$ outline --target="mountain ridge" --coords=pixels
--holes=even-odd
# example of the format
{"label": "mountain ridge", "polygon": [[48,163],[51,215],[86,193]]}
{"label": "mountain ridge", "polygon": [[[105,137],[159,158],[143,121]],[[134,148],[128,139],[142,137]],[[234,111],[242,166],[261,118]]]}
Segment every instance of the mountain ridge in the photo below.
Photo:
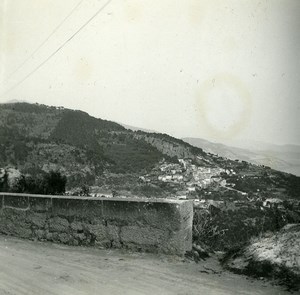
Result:
{"label": "mountain ridge", "polygon": [[266,144],[262,143],[261,146],[264,146],[264,150],[259,148],[249,150],[249,149],[233,146],[226,145],[221,143],[215,143],[204,139],[187,137],[188,138],[183,138],[183,140],[195,146],[200,146],[207,152],[219,155],[233,160],[237,159],[246,161],[258,165],[265,165],[277,170],[293,174],[300,176],[300,146],[287,144],[288,145],[278,145]]}
{"label": "mountain ridge", "polygon": [[[258,166],[245,162],[232,160],[205,152],[202,148],[193,146],[180,139],[175,138],[166,134],[129,130],[117,123],[92,117],[87,113],[82,111],[44,105],[23,103],[0,104],[0,167],[14,166],[24,174],[36,175],[45,171],[57,170],[66,175],[69,189],[82,185],[95,186],[110,192],[114,190],[142,195],[171,196],[178,195],[181,191],[199,198],[209,192],[219,198],[229,195],[233,197],[249,195],[260,197],[259,191],[275,196],[290,197],[299,197],[299,177],[276,171],[262,165]],[[226,182],[237,188],[233,189],[224,186]],[[238,191],[246,193],[241,195]],[[259,180],[252,181],[255,178]]]}

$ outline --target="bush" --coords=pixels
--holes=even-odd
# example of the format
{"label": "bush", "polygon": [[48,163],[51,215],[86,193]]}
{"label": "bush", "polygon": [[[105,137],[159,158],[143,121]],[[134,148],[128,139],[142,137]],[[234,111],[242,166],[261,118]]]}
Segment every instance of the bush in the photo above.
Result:
{"label": "bush", "polygon": [[[0,179],[0,192],[5,192],[9,190],[8,178],[8,174],[6,170],[4,170],[4,174]],[[2,170],[3,171],[1,168],[0,171]]]}
{"label": "bush", "polygon": [[26,176],[22,175],[17,182],[14,187],[8,189],[12,192],[21,193],[44,194],[55,195],[64,194],[67,180],[65,176],[61,175],[61,173],[57,171],[49,171],[51,172],[38,175],[33,178],[32,176]]}
{"label": "bush", "polygon": [[222,251],[230,249],[234,247],[240,247],[249,241],[251,237],[258,236],[267,231],[277,231],[289,222],[297,222],[298,215],[296,212],[294,215],[290,214],[288,210],[279,210],[275,208],[266,208],[262,211],[260,208],[256,208],[254,205],[245,203],[245,207],[242,207],[235,210],[224,210],[211,206],[207,210],[203,209],[196,209],[194,213],[193,228],[193,239],[195,243],[203,242],[213,250],[217,250]]}
{"label": "bush", "polygon": [[43,185],[44,193],[47,194],[54,195],[61,194],[65,193],[66,182],[67,180],[65,176],[61,175],[61,173],[57,171],[50,171],[49,173],[44,175],[43,180]]}

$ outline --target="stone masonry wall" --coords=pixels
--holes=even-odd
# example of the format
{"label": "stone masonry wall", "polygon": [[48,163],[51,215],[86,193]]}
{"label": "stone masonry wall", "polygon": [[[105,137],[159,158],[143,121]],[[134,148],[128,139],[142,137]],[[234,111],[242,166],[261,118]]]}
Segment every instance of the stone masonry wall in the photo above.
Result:
{"label": "stone masonry wall", "polygon": [[51,196],[20,194],[0,193],[0,233],[24,238],[61,243],[72,245],[81,245],[112,248],[123,248],[138,251],[182,255],[192,247],[192,231],[193,209],[192,202],[158,199],[130,199]]}

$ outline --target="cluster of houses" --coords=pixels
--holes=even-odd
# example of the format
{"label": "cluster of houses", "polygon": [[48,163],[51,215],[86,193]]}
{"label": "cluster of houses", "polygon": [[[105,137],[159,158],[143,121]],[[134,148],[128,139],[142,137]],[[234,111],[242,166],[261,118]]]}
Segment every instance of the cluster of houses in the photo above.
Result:
{"label": "cluster of houses", "polygon": [[149,174],[142,176],[140,176],[140,180],[146,183],[162,182],[177,185],[184,185],[185,189],[184,193],[187,194],[194,192],[198,189],[205,188],[214,183],[219,184],[225,186],[227,181],[220,177],[220,173],[225,172],[225,170],[221,168],[200,167],[194,164],[191,159],[179,159],[179,163],[169,163],[163,162],[157,167]]}

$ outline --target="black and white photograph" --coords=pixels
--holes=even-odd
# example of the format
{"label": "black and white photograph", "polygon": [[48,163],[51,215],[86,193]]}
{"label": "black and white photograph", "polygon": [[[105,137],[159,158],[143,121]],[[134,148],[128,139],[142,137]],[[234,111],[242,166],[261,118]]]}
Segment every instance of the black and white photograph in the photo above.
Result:
{"label": "black and white photograph", "polygon": [[0,295],[279,295],[300,294],[300,0],[35,0],[0,0]]}

